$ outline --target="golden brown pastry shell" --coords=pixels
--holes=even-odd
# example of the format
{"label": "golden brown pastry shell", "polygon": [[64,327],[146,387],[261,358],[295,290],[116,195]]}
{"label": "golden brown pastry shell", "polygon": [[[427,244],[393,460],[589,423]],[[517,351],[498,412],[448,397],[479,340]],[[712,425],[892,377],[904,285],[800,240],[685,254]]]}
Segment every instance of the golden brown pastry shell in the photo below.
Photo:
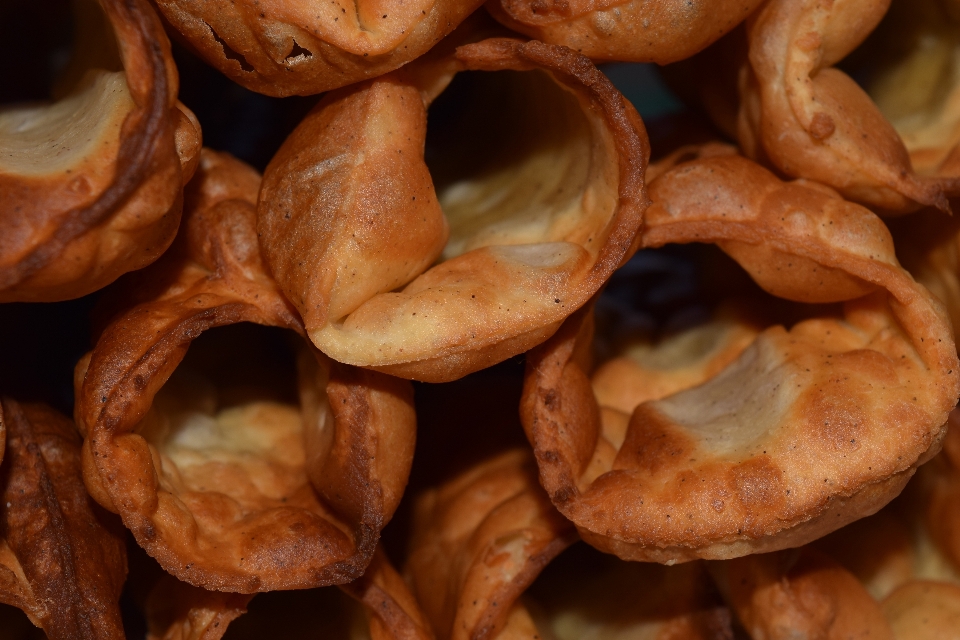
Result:
{"label": "golden brown pastry shell", "polygon": [[301,420],[322,421],[324,393],[329,400],[329,418],[334,430],[328,441],[306,445],[306,475],[287,505],[268,501],[238,520],[222,515],[220,493],[180,492],[154,447],[135,431],[157,394],[184,357],[191,342],[207,329],[243,322],[286,328],[303,335],[302,323],[262,268],[254,225],[254,206],[259,177],[253,170],[226,155],[205,151],[198,176],[187,191],[187,217],[177,244],[159,263],[127,282],[125,305],[106,326],[92,351],[81,360],[76,369],[77,417],[84,433],[84,474],[90,493],[107,508],[119,513],[139,544],[169,572],[185,582],[213,590],[244,592],[313,587],[348,582],[359,576],[372,557],[379,534],[396,507],[409,473],[415,426],[410,383],[326,361],[321,355],[307,353],[305,362],[315,362],[313,376],[300,380],[307,396],[302,396]]}
{"label": "golden brown pastry shell", "polygon": [[451,32],[483,3],[479,0],[442,0],[438,2],[341,1],[299,6],[294,2],[263,3],[249,0],[234,2],[223,0],[153,0],[170,26],[207,62],[244,87],[271,96],[311,95],[321,93],[388,73],[423,55],[445,36]]}
{"label": "golden brown pastry shell", "polygon": [[[633,251],[646,202],[642,176],[649,152],[643,125],[635,111],[588,59],[560,46],[498,38],[461,46],[451,58],[439,55],[374,81],[328,95],[287,140],[266,170],[258,210],[258,227],[266,261],[286,295],[301,313],[314,344],[333,359],[410,379],[437,382],[453,380],[527,350],[553,333],[562,320],[585,302]],[[567,222],[566,235],[511,242],[491,239],[434,265],[445,244],[449,226],[441,211],[430,173],[422,161],[427,105],[460,70],[546,71],[550,81],[574,98],[592,136],[586,154],[597,153],[582,200],[592,216],[580,226]]]}
{"label": "golden brown pastry shell", "polygon": [[20,403],[5,396],[0,402],[0,414],[5,424],[7,446],[0,470],[0,601],[21,608],[52,640],[83,639],[123,639],[124,635],[119,604],[120,594],[127,572],[126,555],[122,529],[112,516],[96,506],[86,493],[81,473],[81,440],[73,422],[45,405]]}
{"label": "golden brown pastry shell", "polygon": [[588,310],[581,310],[546,343],[529,354],[521,413],[526,432],[537,454],[541,480],[558,509],[577,524],[582,537],[594,546],[628,559],[673,562],[699,558],[718,559],[799,546],[877,510],[898,494],[918,466],[936,452],[958,392],[958,368],[952,332],[940,305],[897,264],[888,231],[874,215],[814,183],[784,183],[744,158],[720,155],[678,165],[654,181],[642,247],[655,247],[674,242],[716,243],[739,262],[766,291],[798,301],[823,303],[845,300],[842,323],[825,318],[800,322],[789,331],[771,326],[717,376],[709,366],[700,371],[702,383],[656,401],[624,375],[619,383],[633,389],[629,406],[600,406],[591,385],[588,352],[592,329]]}
{"label": "golden brown pastry shell", "polygon": [[[4,195],[0,215],[0,302],[62,300],[80,297],[105,286],[123,274],[150,264],[166,250],[177,233],[182,204],[182,187],[196,166],[200,147],[200,127],[192,113],[177,102],[178,80],[167,39],[153,9],[144,1],[101,0],[100,4],[116,37],[123,68],[124,86],[131,104],[116,133],[108,135],[65,168],[59,166],[21,171],[15,162],[0,170],[0,190]],[[103,122],[117,117],[112,111],[95,115]],[[52,149],[50,164],[62,150]],[[73,139],[72,144],[81,145],[84,141]],[[103,41],[91,46],[110,46]],[[111,38],[106,31],[98,37]],[[5,131],[6,136],[22,135]]]}

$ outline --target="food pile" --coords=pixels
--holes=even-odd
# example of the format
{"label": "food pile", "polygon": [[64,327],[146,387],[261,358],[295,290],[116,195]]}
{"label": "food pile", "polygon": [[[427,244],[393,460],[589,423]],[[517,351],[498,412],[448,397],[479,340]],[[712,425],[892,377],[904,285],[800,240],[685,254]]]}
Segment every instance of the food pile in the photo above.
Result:
{"label": "food pile", "polygon": [[[960,366],[953,334],[960,325],[960,225],[950,213],[960,204],[960,7],[950,0],[436,1],[74,0],[72,55],[59,66],[50,101],[0,106],[0,315],[38,303],[90,300],[66,319],[91,328],[73,370],[72,417],[38,400],[50,393],[0,391],[0,638],[142,638],[596,639],[960,638]],[[201,121],[180,101],[175,51],[200,58],[242,87],[271,97],[320,96],[261,171],[223,151],[204,147]],[[597,64],[611,62],[656,63],[686,110],[645,122]]]}

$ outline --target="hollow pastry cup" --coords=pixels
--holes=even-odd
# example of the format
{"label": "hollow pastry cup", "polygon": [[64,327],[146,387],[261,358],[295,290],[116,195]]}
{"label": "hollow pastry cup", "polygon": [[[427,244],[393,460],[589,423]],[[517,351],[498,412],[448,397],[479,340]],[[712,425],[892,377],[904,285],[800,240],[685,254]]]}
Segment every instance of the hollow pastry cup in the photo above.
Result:
{"label": "hollow pastry cup", "polygon": [[[416,427],[410,383],[331,362],[305,343],[302,323],[263,269],[256,238],[254,212],[259,176],[250,168],[224,154],[204,151],[200,171],[187,190],[186,222],[176,245],[162,260],[127,283],[126,307],[116,313],[76,369],[77,417],[84,435],[84,478],[94,498],[121,516],[139,544],[176,578],[205,589],[246,593],[346,583],[360,576],[373,555],[379,533],[397,506],[409,472]],[[279,401],[264,393],[272,382],[286,379],[266,366],[277,345],[257,346],[265,328],[202,353],[214,369],[177,370],[195,339],[206,331],[240,323],[286,328],[300,345],[297,374],[279,388]],[[237,387],[224,381],[246,366],[254,377]],[[256,362],[234,367],[248,354]]]}
{"label": "hollow pastry cup", "polygon": [[[404,377],[432,382],[449,381],[523,352],[550,336],[567,316],[581,306],[634,250],[646,203],[643,173],[649,153],[645,130],[634,109],[587,59],[563,47],[498,38],[460,46],[452,56],[434,55],[396,73],[328,95],[286,141],[265,172],[258,210],[258,228],[265,259],[282,290],[301,313],[313,344],[335,360]],[[427,107],[458,71],[525,71],[498,76],[515,111],[503,110],[503,98],[495,102],[502,115],[493,134],[468,127],[452,139],[473,138],[483,158],[450,156],[441,163],[448,173],[468,165],[440,190],[423,159]]]}
{"label": "hollow pastry cup", "polygon": [[534,0],[490,0],[485,6],[496,19],[509,28],[544,42],[566,46],[594,60],[669,63],[685,59],[699,52],[741,23],[761,4],[759,0],[699,0],[692,2],[685,0],[652,3],[639,0],[588,0],[580,2],[538,2]]}
{"label": "hollow pastry cup", "polygon": [[[256,616],[254,624],[242,624],[232,635],[237,638],[264,637],[258,631],[269,629],[287,639],[314,638],[319,632],[326,638],[368,637],[372,640],[431,640],[433,635],[408,587],[382,551],[378,550],[363,576],[351,583],[338,587],[343,594],[330,594],[335,586],[295,593],[272,594],[271,601],[247,614],[247,607],[254,594],[240,594],[209,591],[178,581],[167,573],[153,589],[147,601],[146,612],[149,628],[147,640],[217,640],[225,634],[233,621],[244,615]],[[290,607],[309,606],[309,611],[297,611]],[[343,593],[354,599],[352,604]]]}
{"label": "hollow pastry cup", "polygon": [[118,603],[127,571],[126,556],[122,528],[87,496],[81,473],[81,438],[70,419],[43,405],[21,403],[5,397],[0,400],[0,439],[6,439],[6,449],[0,468],[0,601],[19,608],[52,639],[121,639],[125,637]]}
{"label": "hollow pastry cup", "polygon": [[521,418],[536,453],[542,482],[556,507],[576,524],[586,542],[623,558],[671,563],[699,558],[720,559],[799,546],[879,509],[898,494],[917,467],[938,451],[948,414],[958,399],[958,366],[951,328],[940,304],[897,263],[889,233],[878,217],[825,187],[804,181],[785,183],[747,159],[731,154],[685,161],[662,173],[650,186],[652,203],[641,239],[643,248],[690,242],[717,244],[769,294],[802,303],[836,304],[832,307],[811,307],[793,327],[718,322],[659,345],[647,358],[625,353],[602,364],[591,377],[589,354],[592,326],[588,309],[577,312],[554,337],[528,354]]}
{"label": "hollow pastry cup", "polygon": [[406,567],[407,577],[440,639],[549,637],[564,640],[613,637],[715,639],[732,637],[729,612],[721,604],[702,566],[697,563],[676,567],[624,562],[580,545],[564,551],[576,538],[571,524],[557,514],[537,481],[535,465],[529,450],[510,450],[475,464],[456,477],[421,495],[416,503],[412,544]]}
{"label": "hollow pastry cup", "polygon": [[864,0],[840,3],[779,0],[765,4],[748,23],[749,62],[741,74],[741,98],[738,127],[740,143],[748,157],[768,161],[787,176],[811,179],[835,188],[845,197],[889,214],[909,212],[926,205],[948,210],[947,196],[957,193],[960,183],[956,178],[916,175],[906,147],[895,129],[868,96],[850,77],[833,66],[859,45],[882,19],[890,0]]}
{"label": "hollow pastry cup", "polygon": [[152,263],[166,250],[176,235],[182,207],[182,188],[196,166],[200,149],[200,126],[191,112],[177,101],[178,80],[167,39],[156,15],[145,0],[79,0],[76,4],[78,30],[75,55],[62,80],[71,91],[52,105],[8,107],[0,111],[0,236],[0,302],[64,300],[79,297],[106,286],[121,275]]}
{"label": "hollow pastry cup", "polygon": [[343,1],[306,5],[290,1],[265,4],[254,0],[235,2],[223,0],[153,0],[167,23],[206,61],[239,84],[251,90],[271,96],[312,95],[339,88],[390,72],[421,56],[464,21],[482,4],[482,0],[443,0],[439,2]]}

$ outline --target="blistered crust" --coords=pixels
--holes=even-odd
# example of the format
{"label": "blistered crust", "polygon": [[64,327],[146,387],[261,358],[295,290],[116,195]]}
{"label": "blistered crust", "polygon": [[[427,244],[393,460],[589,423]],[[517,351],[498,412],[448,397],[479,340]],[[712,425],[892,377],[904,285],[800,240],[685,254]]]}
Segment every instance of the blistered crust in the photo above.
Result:
{"label": "blistered crust", "polygon": [[196,337],[208,329],[245,322],[289,329],[303,337],[302,323],[262,267],[254,225],[254,209],[259,178],[253,170],[226,155],[205,151],[199,173],[187,192],[187,218],[176,246],[155,266],[131,279],[125,287],[127,297],[101,334],[93,351],[79,362],[76,373],[78,422],[85,433],[84,474],[90,493],[104,506],[120,514],[136,539],[168,572],[188,583],[210,589],[245,593],[345,583],[359,576],[372,557],[379,534],[399,502],[411,463],[415,423],[410,384],[332,362],[307,347],[300,357],[300,409],[272,402],[250,402],[212,414],[201,412],[178,431],[168,428],[179,410],[205,404],[201,386],[178,383],[187,395],[179,395],[172,381],[169,400],[154,403]]}
{"label": "blistered crust", "polygon": [[88,497],[81,476],[81,439],[70,420],[43,405],[23,404],[3,397],[1,417],[5,427],[7,446],[0,470],[0,601],[18,607],[53,640],[121,639],[125,637],[118,603],[127,571],[125,545],[121,528]]}
{"label": "blistered crust", "polygon": [[889,5],[889,0],[862,0],[834,2],[780,0],[766,4],[748,24],[749,63],[741,75],[741,103],[739,117],[739,140],[748,156],[767,160],[788,176],[815,180],[834,187],[846,197],[889,213],[903,213],[927,204],[948,210],[947,196],[957,192],[960,185],[955,178],[920,177],[914,173],[907,149],[894,128],[864,91],[848,76],[833,66],[859,45],[879,22]]}
{"label": "blistered crust", "polygon": [[595,60],[670,63],[688,58],[710,45],[748,17],[759,4],[760,0],[673,0],[669,2],[647,2],[643,0],[587,0],[572,2],[565,0],[546,2],[542,0],[491,0],[485,5],[496,19],[512,29],[544,42],[566,46]]}
{"label": "blistered crust", "polygon": [[535,468],[528,452],[515,450],[500,455],[473,467],[441,487],[425,492],[416,503],[411,548],[405,569],[414,593],[439,637],[451,639],[511,637],[524,631],[536,631],[529,614],[518,598],[552,559],[576,539],[572,526],[555,511],[537,484]]}
{"label": "blistered crust", "polygon": [[[543,484],[561,512],[576,523],[585,541],[624,558],[673,562],[699,558],[725,558],[797,546],[874,512],[898,494],[917,466],[937,451],[948,414],[958,397],[958,367],[952,332],[939,304],[897,264],[888,231],[872,213],[813,183],[784,183],[745,158],[721,156],[680,164],[651,184],[652,204],[641,240],[644,247],[691,242],[716,243],[743,266],[758,284],[775,295],[810,304],[845,301],[841,317],[815,316],[791,327],[771,326],[747,345],[719,334],[718,348],[701,351],[703,363],[691,370],[705,379],[661,398],[650,398],[648,388],[631,389],[627,375],[623,387],[596,389],[620,404],[612,408],[599,405],[586,367],[575,354],[588,346],[592,329],[587,311],[578,312],[552,339],[529,354],[521,414],[527,434],[536,451]],[[730,345],[743,351],[714,376],[716,358],[729,362]]]}
{"label": "blistered crust", "polygon": [[318,94],[390,72],[421,56],[452,31],[482,4],[481,0],[453,0],[402,2],[383,0],[342,1],[308,4],[286,1],[267,4],[253,0],[234,2],[223,0],[154,0],[167,21],[189,45],[209,63],[240,85],[263,94],[281,96]]}
{"label": "blistered crust", "polygon": [[[172,242],[180,220],[182,188],[195,166],[200,147],[200,128],[192,113],[176,101],[178,82],[167,39],[155,13],[145,0],[129,2],[102,0],[101,7],[106,16],[103,32],[96,37],[81,37],[81,44],[107,49],[114,34],[123,66],[120,71],[94,70],[77,83],[73,93],[50,106],[9,108],[0,113],[0,224],[0,302],[62,300],[80,297],[105,286],[124,273],[144,267],[158,258]],[[91,1],[89,11],[100,11]]]}
{"label": "blistered crust", "polygon": [[[327,96],[288,139],[266,170],[258,212],[258,227],[266,261],[287,296],[302,315],[313,343],[333,359],[403,377],[435,382],[452,380],[520,353],[545,339],[599,288],[613,270],[632,253],[646,203],[642,174],[649,153],[645,133],[636,112],[588,60],[562,47],[504,39],[491,39],[457,48],[455,58],[425,63]],[[523,70],[516,78],[528,112],[521,135],[537,152],[504,159],[494,170],[458,182],[438,194],[423,158],[427,104],[458,70]]]}

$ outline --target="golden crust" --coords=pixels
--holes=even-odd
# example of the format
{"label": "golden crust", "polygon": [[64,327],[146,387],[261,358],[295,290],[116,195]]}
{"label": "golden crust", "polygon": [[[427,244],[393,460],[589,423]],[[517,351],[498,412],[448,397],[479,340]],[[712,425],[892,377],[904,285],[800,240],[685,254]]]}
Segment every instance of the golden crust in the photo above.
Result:
{"label": "golden crust", "polygon": [[960,573],[960,412],[954,410],[950,416],[950,427],[944,440],[942,453],[925,469],[923,474],[929,501],[927,507],[925,517],[925,525],[937,547],[953,566],[953,570]]}
{"label": "golden crust", "polygon": [[[505,39],[491,39],[457,48],[455,58],[433,60],[327,96],[288,139],[267,169],[260,197],[258,227],[266,260],[282,289],[301,313],[314,344],[336,360],[408,378],[437,382],[452,380],[522,352],[547,338],[569,314],[583,304],[633,251],[646,202],[642,176],[649,152],[643,126],[634,110],[588,60],[562,47]],[[438,194],[423,158],[427,104],[458,70],[515,70],[538,72],[507,76],[523,99],[524,119],[511,115],[518,145],[481,177],[469,175]]]}
{"label": "golden crust", "polygon": [[[801,545],[875,511],[898,494],[917,466],[937,451],[947,417],[959,396],[957,356],[950,328],[938,303],[897,264],[889,234],[878,217],[813,183],[784,183],[745,158],[721,155],[678,165],[653,183],[642,247],[692,242],[717,243],[768,292],[805,303],[844,302],[841,318],[822,313],[786,329],[779,325],[766,329],[727,367],[703,383],[655,400],[644,389],[620,390],[614,395],[634,409],[599,406],[586,369],[574,355],[590,341],[589,312],[580,311],[549,341],[529,354],[521,417],[540,464],[541,480],[556,506],[577,525],[586,542],[624,558],[673,562],[699,558],[725,558]],[[703,350],[699,375],[708,375],[711,360],[727,349]]]}
{"label": "golden crust", "polygon": [[574,529],[553,508],[537,483],[535,469],[528,451],[514,449],[472,467],[458,477],[421,495],[416,502],[411,548],[405,570],[416,597],[440,638],[452,639],[508,637],[530,626],[530,620],[518,598],[552,559],[576,539]]}
{"label": "golden crust", "polygon": [[5,398],[0,401],[8,442],[0,480],[0,518],[2,522],[0,541],[0,601],[20,608],[53,640],[125,638],[118,603],[127,569],[122,529],[91,501],[84,488],[81,474],[80,439],[73,424],[65,417],[42,405],[24,404]]}
{"label": "golden crust", "polygon": [[878,603],[867,593],[854,576],[824,554],[807,547],[799,550],[749,556],[726,562],[720,567],[714,567],[718,582],[741,622],[751,637],[772,640],[788,640],[794,638],[823,638],[827,639],[862,638],[893,640],[894,636]]}
{"label": "golden crust", "polygon": [[[143,267],[157,259],[173,241],[180,218],[182,187],[195,164],[200,138],[199,126],[189,111],[176,102],[178,80],[167,39],[155,14],[146,1],[101,0],[100,4],[106,16],[102,32],[88,44],[106,49],[114,32],[122,64],[119,71],[93,71],[77,83],[74,92],[51,106],[12,108],[0,112],[0,223],[0,302],[61,300],[79,297],[105,286],[124,273]],[[100,11],[90,2],[90,11]]]}
{"label": "golden crust", "polygon": [[403,2],[375,1],[347,2],[341,1],[306,5],[294,2],[263,3],[255,1],[234,2],[226,0],[154,0],[165,19],[194,50],[209,63],[239,84],[254,91],[273,96],[312,95],[352,84],[390,72],[421,56],[460,24],[482,4],[481,0],[454,0]]}
{"label": "golden crust", "polygon": [[760,4],[760,0],[673,0],[669,2],[647,2],[643,0],[582,0],[577,2],[532,0],[490,0],[486,6],[495,19],[512,29],[544,42],[566,46],[595,60],[670,63],[690,57],[705,48],[741,23]]}
{"label": "golden crust", "polygon": [[[94,349],[77,365],[77,419],[84,433],[84,475],[92,495],[104,506],[120,514],[138,542],[169,572],[185,582],[209,589],[247,593],[345,583],[359,576],[372,557],[379,533],[393,513],[406,482],[412,456],[415,423],[410,383],[333,363],[309,348],[300,354],[300,409],[245,387],[234,391],[240,402],[217,411],[216,395],[205,395],[207,385],[174,374],[195,338],[208,329],[244,322],[289,329],[303,337],[303,325],[262,267],[254,225],[254,208],[259,179],[253,170],[225,155],[204,151],[200,172],[187,190],[187,216],[177,244],[162,260],[126,283],[131,296],[102,332]],[[258,381],[270,380],[271,372],[254,368]],[[216,365],[225,353],[207,356]]]}
{"label": "golden crust", "polygon": [[948,210],[946,196],[958,191],[960,184],[956,178],[919,177],[912,170],[909,154],[897,132],[863,90],[848,76],[832,66],[858,46],[883,17],[890,0],[860,0],[842,3],[778,0],[766,4],[748,24],[749,62],[741,77],[741,102],[739,120],[739,140],[745,151],[751,157],[768,160],[786,175],[816,180],[835,188],[846,197],[890,213],[903,213],[927,204]]}

